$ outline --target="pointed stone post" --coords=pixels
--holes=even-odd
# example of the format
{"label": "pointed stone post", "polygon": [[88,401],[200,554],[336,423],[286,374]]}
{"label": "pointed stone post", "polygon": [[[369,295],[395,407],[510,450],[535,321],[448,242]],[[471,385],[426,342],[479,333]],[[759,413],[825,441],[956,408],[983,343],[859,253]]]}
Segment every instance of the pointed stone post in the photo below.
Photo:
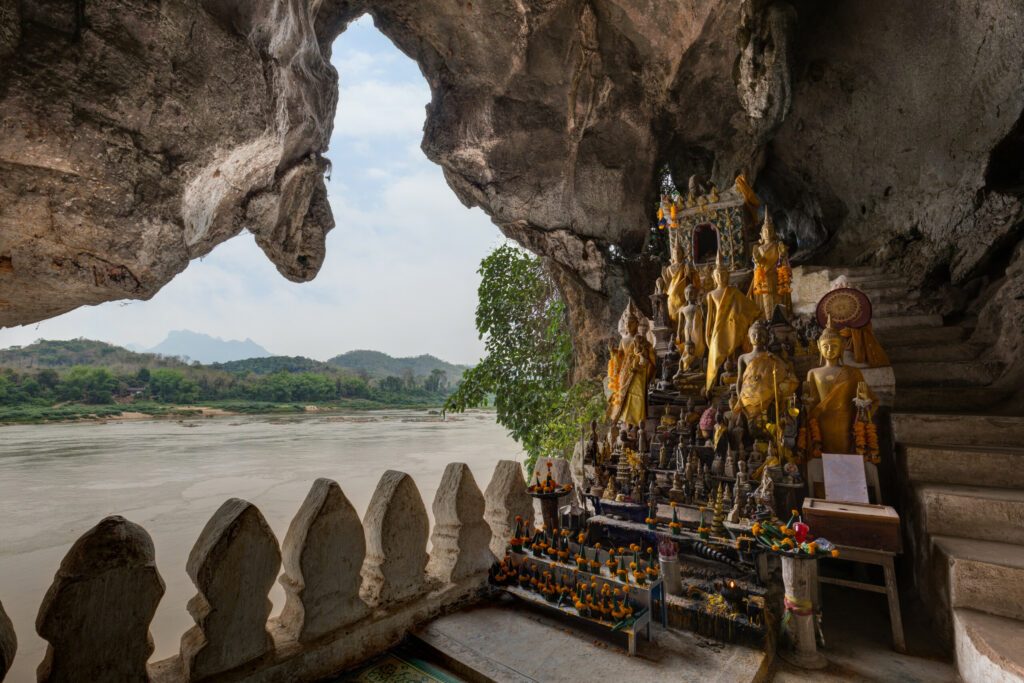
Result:
{"label": "pointed stone post", "polygon": [[281,627],[296,641],[309,642],[358,620],[368,612],[367,607],[359,597],[362,567],[366,548],[363,528],[357,513],[336,482],[322,478],[316,480],[289,527],[283,543],[283,564],[285,573],[280,579],[286,594],[286,601],[280,619]]}
{"label": "pointed stone post", "polygon": [[485,501],[468,466],[463,463],[451,463],[446,467],[432,507],[434,518],[434,529],[431,538],[431,551],[426,573],[432,577],[446,583],[452,583],[473,575],[485,573],[494,561],[494,556],[490,549],[491,531],[484,519]]}
{"label": "pointed stone post", "polygon": [[17,641],[15,632],[12,623],[6,614],[0,602],[0,681],[3,681],[12,664],[17,648]]}
{"label": "pointed stone post", "polygon": [[[36,631],[49,643],[45,657],[37,672],[37,681],[51,683],[85,681],[104,683],[149,681],[146,664],[154,649],[149,626],[165,588],[156,566],[153,541],[143,528],[118,516],[109,516],[78,539],[65,556],[41,605],[36,621]],[[3,651],[3,616],[0,620],[0,660],[4,660]]]}
{"label": "pointed stone post", "polygon": [[273,645],[265,626],[272,606],[268,595],[280,568],[281,556],[276,538],[259,510],[249,502],[234,498],[225,502],[206,524],[188,558],[186,570],[199,592],[189,601],[187,608],[197,624],[181,637],[181,665],[187,681],[200,681],[226,672],[271,653]]}
{"label": "pointed stone post", "polygon": [[406,600],[420,594],[425,587],[425,569],[428,559],[426,548],[429,531],[428,516],[418,489],[410,475],[390,470],[383,473],[372,498],[363,521],[367,554],[362,570],[363,583],[360,595],[366,603],[375,607]]}
{"label": "pointed stone post", "polygon": [[496,465],[494,473],[485,493],[485,518],[491,530],[492,535],[490,543],[491,552],[498,558],[503,558],[508,544],[515,527],[515,516],[521,516],[527,525],[532,529],[533,507],[533,499],[526,493],[526,485],[521,464],[512,460],[501,460]]}

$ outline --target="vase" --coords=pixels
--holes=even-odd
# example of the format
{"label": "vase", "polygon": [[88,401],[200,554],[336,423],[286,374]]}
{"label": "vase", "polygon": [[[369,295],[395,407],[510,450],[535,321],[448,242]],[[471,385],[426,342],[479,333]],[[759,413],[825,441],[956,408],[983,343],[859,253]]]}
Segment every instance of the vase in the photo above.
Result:
{"label": "vase", "polygon": [[813,600],[816,576],[814,559],[783,555],[782,562],[785,614],[784,618],[792,643],[792,650],[782,649],[778,654],[786,661],[798,667],[806,669],[818,669],[826,667],[827,661],[817,649]]}
{"label": "vase", "polygon": [[679,560],[677,556],[669,558],[663,556],[659,556],[660,572],[665,590],[669,594],[678,596],[683,594]]}

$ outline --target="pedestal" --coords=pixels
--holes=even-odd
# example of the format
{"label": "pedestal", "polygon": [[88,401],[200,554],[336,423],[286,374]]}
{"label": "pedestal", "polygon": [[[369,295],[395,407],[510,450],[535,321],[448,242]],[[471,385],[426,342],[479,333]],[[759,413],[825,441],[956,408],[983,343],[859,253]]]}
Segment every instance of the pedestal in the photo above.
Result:
{"label": "pedestal", "polygon": [[558,498],[553,496],[541,497],[540,500],[543,522],[547,530],[551,531],[558,528]]}
{"label": "pedestal", "polygon": [[782,556],[783,583],[785,592],[784,603],[787,614],[784,618],[788,620],[788,629],[793,649],[782,648],[778,654],[786,661],[798,667],[808,669],[818,669],[826,667],[827,661],[817,650],[814,609],[812,598],[814,592],[815,560],[788,556]]}

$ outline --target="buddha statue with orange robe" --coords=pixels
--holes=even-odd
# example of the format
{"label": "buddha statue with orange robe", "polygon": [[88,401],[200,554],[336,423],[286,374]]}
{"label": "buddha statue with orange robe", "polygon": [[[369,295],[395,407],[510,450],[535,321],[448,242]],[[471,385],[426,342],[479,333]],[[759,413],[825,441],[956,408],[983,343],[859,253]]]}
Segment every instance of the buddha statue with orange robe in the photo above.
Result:
{"label": "buddha statue with orange robe", "polygon": [[656,370],[656,355],[653,347],[641,330],[638,312],[631,301],[627,307],[625,329],[618,348],[612,351],[608,367],[609,384],[612,389],[607,416],[612,423],[622,422],[629,425],[641,426],[647,417],[647,388]]}
{"label": "buddha statue with orange robe", "polygon": [[694,285],[699,287],[700,277],[698,271],[687,261],[681,238],[674,240],[670,265],[664,268],[658,283],[667,296],[667,312],[670,319],[673,323],[677,323],[680,309],[687,304],[686,292],[687,286]]}
{"label": "buddha statue with orange robe", "polygon": [[777,236],[773,220],[766,207],[764,220],[761,231],[761,240],[753,247],[754,275],[749,294],[761,309],[763,317],[767,320],[772,320],[776,306],[782,305],[788,316],[792,316],[792,271],[789,263],[788,248]]}
{"label": "buddha statue with orange robe", "polygon": [[721,262],[720,255],[713,274],[716,287],[707,294],[706,301],[705,339],[709,351],[705,390],[708,393],[714,386],[720,369],[727,359],[742,347],[751,323],[759,317],[760,311],[757,305],[738,289],[729,284],[730,270]]}
{"label": "buddha statue with orange robe", "polygon": [[867,385],[859,369],[841,365],[844,339],[832,325],[830,318],[818,341],[819,349],[825,364],[808,372],[806,386],[806,394],[812,405],[808,413],[812,443],[812,454],[816,456],[823,452],[846,454],[855,453],[854,426],[858,408],[858,386],[861,390],[859,404],[869,401],[872,414],[877,408],[879,403],[877,398]]}

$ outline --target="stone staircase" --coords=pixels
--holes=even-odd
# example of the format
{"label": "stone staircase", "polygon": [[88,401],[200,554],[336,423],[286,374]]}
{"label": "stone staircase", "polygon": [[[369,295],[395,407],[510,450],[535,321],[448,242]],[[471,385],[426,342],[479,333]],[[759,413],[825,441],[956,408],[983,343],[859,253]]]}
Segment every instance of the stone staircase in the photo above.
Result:
{"label": "stone staircase", "polygon": [[872,302],[874,331],[892,363],[897,388],[894,410],[902,412],[958,413],[983,413],[1007,397],[1009,391],[991,387],[1004,369],[1004,363],[982,357],[984,347],[968,341],[973,329],[973,320],[945,325],[942,316],[930,312],[920,300],[920,290],[910,288],[903,279],[875,268],[857,267],[853,268],[831,268],[827,271],[832,279],[844,274],[849,283],[865,292]]}
{"label": "stone staircase", "polygon": [[[1024,417],[896,413],[893,418],[897,462],[904,484],[904,517],[919,590],[941,635],[954,645],[959,673],[966,683],[985,681],[1024,681]],[[898,384],[897,398],[903,390]]]}

